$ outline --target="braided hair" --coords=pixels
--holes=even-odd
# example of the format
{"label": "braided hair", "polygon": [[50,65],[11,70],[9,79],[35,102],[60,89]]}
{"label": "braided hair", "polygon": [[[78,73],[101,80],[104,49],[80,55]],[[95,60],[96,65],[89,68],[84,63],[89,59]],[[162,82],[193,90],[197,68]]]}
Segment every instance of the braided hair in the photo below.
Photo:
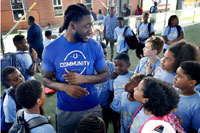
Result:
{"label": "braided hair", "polygon": [[90,115],[86,117],[81,120],[77,128],[77,133],[105,133],[106,131],[105,127],[105,123],[104,123],[103,119],[102,119],[98,117],[93,115]]}
{"label": "braided hair", "polygon": [[89,15],[91,14],[90,12],[85,5],[78,3],[80,4],[75,4],[68,6],[69,7],[65,10],[64,17],[64,22],[62,26],[60,27],[59,31],[60,33],[64,31],[66,29],[68,29],[68,26],[71,21],[76,22],[80,21],[81,20],[83,16]]}

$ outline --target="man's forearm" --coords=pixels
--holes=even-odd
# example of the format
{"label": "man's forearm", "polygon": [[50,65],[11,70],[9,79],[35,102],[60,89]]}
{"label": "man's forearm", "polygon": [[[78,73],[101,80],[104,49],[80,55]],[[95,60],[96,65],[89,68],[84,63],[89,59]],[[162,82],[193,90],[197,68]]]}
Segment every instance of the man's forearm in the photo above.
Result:
{"label": "man's forearm", "polygon": [[102,73],[101,73],[93,75],[85,75],[85,80],[84,78],[85,82],[84,80],[85,83],[95,84],[104,82],[108,80],[108,73],[106,72]]}

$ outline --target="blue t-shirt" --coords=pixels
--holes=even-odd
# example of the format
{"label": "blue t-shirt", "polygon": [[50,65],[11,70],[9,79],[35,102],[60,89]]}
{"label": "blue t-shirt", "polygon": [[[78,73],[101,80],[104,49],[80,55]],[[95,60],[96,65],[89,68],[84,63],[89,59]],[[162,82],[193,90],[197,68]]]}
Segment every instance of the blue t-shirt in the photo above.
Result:
{"label": "blue t-shirt", "polygon": [[121,109],[120,107],[121,114],[121,118],[120,122],[121,126],[121,133],[127,133],[127,129],[128,127],[132,122],[133,117],[135,113],[141,105],[142,104],[136,101],[129,101],[127,97],[128,93],[129,92],[123,92],[121,98]]}
{"label": "blue t-shirt", "polygon": [[150,10],[150,13],[157,13],[158,11],[158,10],[157,6],[152,6]]}
{"label": "blue t-shirt", "polygon": [[149,116],[144,113],[144,108],[142,108],[135,117],[133,121],[130,129],[130,133],[139,133],[140,129],[145,122],[150,118],[153,117],[151,116],[153,115]]}
{"label": "blue t-shirt", "polygon": [[104,26],[106,26],[105,37],[108,38],[114,38],[114,31],[117,26],[117,17],[115,15],[112,17],[111,18],[109,14],[107,17],[106,15],[106,18],[104,20]]}
{"label": "blue t-shirt", "polygon": [[104,15],[102,14],[98,14],[97,16],[97,20],[104,20]]}
{"label": "blue t-shirt", "polygon": [[[30,133],[56,133],[52,125],[48,124],[44,124],[44,125],[39,126],[30,130]],[[24,111],[24,119],[27,121],[36,117],[42,117],[47,119],[47,118],[39,114],[29,114],[25,112],[27,111]]]}
{"label": "blue t-shirt", "polygon": [[109,78],[107,81],[96,85],[97,90],[98,92],[98,96],[101,107],[104,108],[108,106],[108,100],[110,95],[110,91],[112,91],[113,80],[110,78],[111,73],[114,71],[114,64],[112,62],[108,61],[106,61],[108,70]]}
{"label": "blue t-shirt", "polygon": [[[123,34],[125,30],[126,26],[125,26],[121,28],[119,26],[117,27],[116,28],[114,32],[114,39],[118,40],[117,41],[117,53],[121,53],[128,50],[129,48],[129,47],[126,41],[125,40],[124,36],[123,35]],[[130,29],[129,27],[128,29],[127,29],[125,34],[128,36],[132,36],[133,34],[131,30]]]}
{"label": "blue t-shirt", "polygon": [[195,90],[200,93],[200,84],[197,84],[194,89]]}
{"label": "blue t-shirt", "polygon": [[[142,38],[147,38],[151,35],[149,34],[153,32],[154,32],[153,24],[151,24],[150,33],[149,33],[148,27],[149,23],[144,24],[144,22],[142,22],[142,23],[138,25],[137,30],[138,32],[139,30],[139,37]],[[145,44],[145,41],[140,41],[140,43]]]}
{"label": "blue t-shirt", "polygon": [[115,79],[114,80],[113,85],[114,93],[114,97],[112,103],[110,105],[111,108],[116,112],[120,113],[121,101],[121,96],[124,91],[125,93],[125,88],[126,82],[127,84],[129,80],[133,74],[132,72],[128,72],[127,74],[123,75],[117,75],[119,76]]}
{"label": "blue t-shirt", "polygon": [[[146,74],[145,67],[145,65],[149,65],[148,60],[150,58],[146,57],[145,57],[141,58],[141,59],[138,64],[134,72],[135,74],[139,73]],[[154,68],[152,72],[153,76],[155,72],[155,71],[159,66],[160,68],[160,59],[159,59],[153,64],[151,64],[151,67],[155,67]]]}
{"label": "blue t-shirt", "polygon": [[[61,75],[66,74],[65,68],[66,69],[72,72],[76,72],[83,75],[94,75],[95,71],[101,70],[106,67],[106,63],[104,59],[103,51],[99,43],[93,40],[94,39],[89,39],[88,42],[84,43],[80,42],[75,43],[71,43],[66,40],[63,35],[61,36],[46,47],[45,48],[43,54],[43,58],[42,69],[48,72],[55,72],[56,81],[61,83],[65,83],[68,84]],[[88,90],[90,94],[79,99],[74,98],[62,91],[57,91],[57,106],[60,110],[67,111],[80,111],[89,109],[94,107],[98,105],[99,103],[97,94],[97,90],[94,84],[81,84],[80,86],[87,89]]]}
{"label": "blue t-shirt", "polygon": [[3,103],[3,109],[5,116],[5,122],[8,123],[13,123],[15,122],[17,117],[16,116],[17,109],[16,105],[16,101],[8,94],[8,92],[5,93],[7,93],[5,97]]}
{"label": "blue t-shirt", "polygon": [[42,30],[41,28],[38,24],[34,24],[32,25],[28,28],[27,35],[27,40],[31,42],[30,43],[29,49],[33,48],[37,51],[41,49],[42,47],[43,49],[43,41]]}
{"label": "blue t-shirt", "polygon": [[[165,36],[167,40],[167,41],[171,41],[177,38],[178,36],[178,31],[176,27],[173,27],[167,26],[162,33],[162,36]],[[164,49],[168,49],[169,45],[168,44],[164,44]],[[180,32],[184,32],[184,31],[183,27],[179,26],[181,27]]]}
{"label": "blue t-shirt", "polygon": [[153,77],[157,79],[161,79],[159,80],[164,81],[171,84],[172,85],[173,85],[173,81],[175,76],[176,76],[176,75],[175,71],[174,73],[169,73],[165,71],[160,67],[158,67],[155,71],[155,73]]}
{"label": "blue t-shirt", "polygon": [[[29,53],[25,53],[27,54],[17,54],[16,56],[21,65],[21,67],[22,67],[24,71],[23,75],[26,81],[27,80],[34,80],[35,79],[33,75],[32,77],[29,73],[31,66],[32,68],[33,63],[32,59]],[[21,52],[23,51],[18,51],[15,53]]]}
{"label": "blue t-shirt", "polygon": [[200,127],[200,97],[199,93],[195,93],[194,95],[190,96],[186,96],[179,94],[180,98],[177,109],[174,109],[174,114],[176,115],[185,131],[188,133],[190,133],[190,129],[192,128],[196,130],[198,130]]}

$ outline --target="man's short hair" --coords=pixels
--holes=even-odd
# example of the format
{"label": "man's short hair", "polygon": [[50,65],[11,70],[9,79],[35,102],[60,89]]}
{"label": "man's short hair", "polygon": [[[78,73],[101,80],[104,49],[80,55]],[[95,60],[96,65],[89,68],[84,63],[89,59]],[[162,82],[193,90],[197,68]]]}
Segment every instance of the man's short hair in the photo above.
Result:
{"label": "man's short hair", "polygon": [[126,62],[126,63],[130,63],[130,60],[129,55],[125,53],[120,53],[122,54],[117,55],[114,60],[122,60]]}
{"label": "man's short hair", "polygon": [[34,22],[35,20],[36,19],[32,16],[29,16],[28,20],[31,22]]}

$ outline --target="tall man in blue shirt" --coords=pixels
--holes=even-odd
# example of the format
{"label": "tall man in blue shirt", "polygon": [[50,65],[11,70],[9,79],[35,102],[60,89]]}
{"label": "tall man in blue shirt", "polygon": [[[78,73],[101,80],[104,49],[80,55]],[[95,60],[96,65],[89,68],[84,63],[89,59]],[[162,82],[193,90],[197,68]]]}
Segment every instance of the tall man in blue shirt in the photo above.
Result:
{"label": "tall man in blue shirt", "polygon": [[30,46],[29,45],[29,50],[31,54],[32,47],[37,53],[39,58],[42,59],[43,45],[42,29],[41,28],[38,24],[35,23],[35,18],[33,16],[29,16],[28,20],[28,24],[30,25],[28,29],[27,36],[27,40]]}
{"label": "tall man in blue shirt", "polygon": [[84,116],[92,114],[92,115],[101,116],[101,108],[99,104],[98,96],[97,91],[95,84],[106,81],[108,78],[106,63],[104,59],[103,51],[99,43],[92,39],[91,40],[93,22],[92,21],[92,17],[90,11],[82,4],[69,5],[64,14],[64,21],[63,25],[60,29],[60,31],[66,30],[66,32],[54,41],[45,47],[43,54],[42,72],[43,78],[43,84],[48,87],[57,91],[57,106],[56,110],[57,120],[57,127],[59,133],[74,133],[77,126],[79,122]]}
{"label": "tall man in blue shirt", "polygon": [[106,41],[106,47],[110,41],[111,55],[110,59],[112,62],[114,51],[114,31],[117,26],[117,18],[114,14],[114,7],[110,7],[109,10],[109,14],[104,20],[104,26],[103,35],[103,39],[107,40]]}

